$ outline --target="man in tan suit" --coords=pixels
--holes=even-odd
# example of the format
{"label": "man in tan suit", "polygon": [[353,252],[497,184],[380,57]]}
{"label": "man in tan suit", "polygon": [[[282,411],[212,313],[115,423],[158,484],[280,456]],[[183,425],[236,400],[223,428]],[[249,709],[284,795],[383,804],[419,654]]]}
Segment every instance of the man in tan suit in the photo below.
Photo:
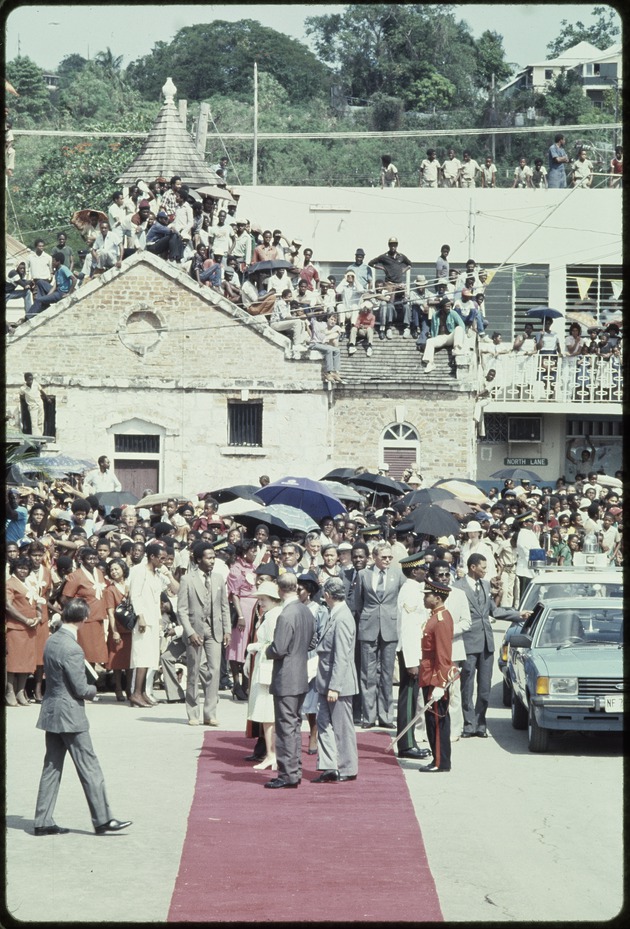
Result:
{"label": "man in tan suit", "polygon": [[178,595],[177,614],[183,629],[186,642],[187,674],[186,703],[189,725],[199,725],[199,712],[197,702],[199,675],[203,649],[207,658],[208,670],[204,685],[203,725],[218,726],[217,709],[222,648],[229,643],[231,628],[226,586],[222,578],[214,572],[215,552],[210,542],[198,542],[192,548],[192,565],[182,579]]}

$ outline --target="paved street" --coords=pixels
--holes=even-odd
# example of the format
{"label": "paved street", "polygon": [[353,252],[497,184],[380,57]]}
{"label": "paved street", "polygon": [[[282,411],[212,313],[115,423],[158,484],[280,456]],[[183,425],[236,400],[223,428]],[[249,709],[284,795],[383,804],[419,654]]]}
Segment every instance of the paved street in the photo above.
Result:
{"label": "paved street", "polygon": [[[525,733],[512,730],[508,709],[502,707],[499,672],[495,669],[489,723],[491,738],[460,741],[453,746],[453,770],[447,779],[418,774],[416,763],[402,761],[446,921],[466,922],[527,920],[602,921],[613,918],[622,905],[622,746],[620,736],[594,738],[567,736],[555,740],[547,756],[528,753]],[[56,812],[56,822],[73,830],[67,836],[36,838],[32,835],[32,818],[44,750],[44,734],[35,728],[38,707],[6,710],[7,908],[20,921],[102,921],[114,922],[165,921],[179,864],[195,782],[197,760],[206,728],[187,726],[183,705],[160,705],[150,710],[133,710],[109,694],[88,708],[93,741],[105,774],[113,815],[134,820],[128,832],[96,838],[73,764],[68,760]],[[220,715],[223,730],[243,731],[246,707],[221,694]],[[304,853],[314,867],[316,852],[305,843]],[[497,648],[506,624],[497,622],[495,636]],[[392,909],[392,922],[404,919],[399,905]],[[226,919],[226,914],[207,912],[208,921]],[[409,911],[408,919],[421,922],[422,912]],[[269,773],[252,771],[252,777],[264,782]],[[243,739],[244,755],[252,744]],[[253,844],[252,861],[259,857]]]}

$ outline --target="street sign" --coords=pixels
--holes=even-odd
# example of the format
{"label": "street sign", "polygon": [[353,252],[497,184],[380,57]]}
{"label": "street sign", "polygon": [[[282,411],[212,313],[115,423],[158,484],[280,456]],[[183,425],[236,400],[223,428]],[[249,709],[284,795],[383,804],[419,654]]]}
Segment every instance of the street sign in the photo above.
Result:
{"label": "street sign", "polygon": [[504,458],[504,466],[530,466],[534,467],[536,466],[540,467],[548,465],[548,458],[522,458],[511,457],[507,458]]}

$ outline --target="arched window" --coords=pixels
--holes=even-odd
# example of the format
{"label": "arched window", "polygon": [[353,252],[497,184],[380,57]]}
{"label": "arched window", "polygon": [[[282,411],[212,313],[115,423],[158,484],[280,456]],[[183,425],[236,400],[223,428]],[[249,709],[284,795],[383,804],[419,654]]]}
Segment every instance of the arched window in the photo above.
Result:
{"label": "arched window", "polygon": [[386,427],[383,431],[380,442],[380,457],[382,462],[389,466],[388,476],[396,480],[400,479],[404,471],[419,462],[420,450],[420,444],[418,432],[412,425],[404,423],[394,423]]}

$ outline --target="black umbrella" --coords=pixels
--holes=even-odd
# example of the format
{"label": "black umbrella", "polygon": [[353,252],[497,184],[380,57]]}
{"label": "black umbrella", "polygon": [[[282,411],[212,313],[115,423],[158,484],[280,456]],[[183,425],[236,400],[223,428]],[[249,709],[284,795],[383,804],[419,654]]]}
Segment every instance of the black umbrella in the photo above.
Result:
{"label": "black umbrella", "polygon": [[213,497],[219,504],[229,502],[238,498],[259,502],[255,494],[262,487],[245,483],[244,485],[235,485],[214,491],[199,493],[197,498],[203,499],[207,496]]}
{"label": "black umbrella", "polygon": [[453,499],[454,495],[450,491],[437,487],[430,487],[412,491],[406,494],[401,498],[400,502],[406,506],[425,506],[436,502],[440,500]]}
{"label": "black umbrella", "polygon": [[320,480],[330,480],[337,481],[341,483],[346,483],[354,478],[357,474],[356,469],[348,467],[346,468],[340,468],[334,469],[323,476]]}
{"label": "black umbrella", "polygon": [[111,491],[109,492],[101,492],[94,495],[100,504],[105,506],[118,507],[127,504],[136,505],[140,499],[129,491]]}
{"label": "black umbrella", "polygon": [[505,468],[491,474],[490,477],[494,479],[511,480],[522,480],[524,479],[529,481],[540,482],[543,480],[536,472],[523,468],[517,467]]}
{"label": "black umbrella", "polygon": [[379,494],[387,494],[396,496],[400,496],[408,490],[408,487],[385,476],[376,473],[364,472],[352,478],[351,483],[362,487],[366,487]]}
{"label": "black umbrella", "polygon": [[460,526],[456,518],[440,507],[433,505],[428,505],[414,510],[400,523],[396,527],[397,531],[412,530],[418,534],[423,534],[435,537],[453,535],[459,532]]}
{"label": "black umbrella", "polygon": [[289,262],[282,259],[274,259],[272,260],[266,260],[252,264],[245,269],[245,274],[249,275],[259,271],[272,271],[277,269],[294,270],[294,266]]}

